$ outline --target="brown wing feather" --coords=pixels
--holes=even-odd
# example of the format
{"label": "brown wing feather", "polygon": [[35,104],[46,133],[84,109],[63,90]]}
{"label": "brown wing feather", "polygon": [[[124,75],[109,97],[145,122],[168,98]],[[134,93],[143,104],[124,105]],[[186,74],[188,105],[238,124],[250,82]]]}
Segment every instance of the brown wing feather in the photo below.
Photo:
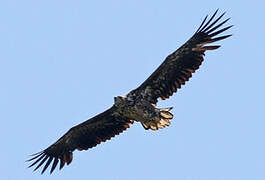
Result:
{"label": "brown wing feather", "polygon": [[27,161],[34,161],[29,167],[36,165],[34,171],[44,164],[45,164],[42,170],[42,174],[46,170],[53,160],[52,166],[50,172],[52,173],[60,160],[60,170],[66,164],[70,164],[72,160],[73,156],[72,152],[76,149],[81,150],[86,150],[108,140],[122,132],[130,127],[128,126],[134,122],[124,118],[115,113],[115,105],[113,107],[98,115],[72,128],[56,142],[45,150],[33,155],[33,157]]}
{"label": "brown wing feather", "polygon": [[141,94],[145,96],[150,102],[156,104],[158,98],[164,99],[168,98],[190,79],[193,73],[198,69],[202,62],[204,54],[206,50],[212,50],[216,49],[220,47],[219,45],[205,46],[206,44],[211,43],[227,38],[232,35],[227,35],[218,37],[214,37],[223,32],[232,27],[233,26],[229,26],[217,31],[216,30],[230,19],[227,19],[217,25],[216,24],[223,16],[225,13],[221,14],[216,20],[212,21],[216,16],[218,9],[211,17],[206,23],[207,15],[200,26],[194,35],[183,45],[177,50],[168,56],[165,60],[146,81],[131,93]]}

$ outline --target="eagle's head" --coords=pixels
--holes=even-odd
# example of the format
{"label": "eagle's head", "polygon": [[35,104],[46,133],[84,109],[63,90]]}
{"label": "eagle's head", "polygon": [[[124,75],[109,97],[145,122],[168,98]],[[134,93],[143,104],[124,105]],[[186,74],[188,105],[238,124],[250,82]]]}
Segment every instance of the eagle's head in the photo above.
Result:
{"label": "eagle's head", "polygon": [[114,97],[114,102],[117,107],[122,107],[126,105],[126,101],[124,97],[120,96],[116,96],[118,97]]}

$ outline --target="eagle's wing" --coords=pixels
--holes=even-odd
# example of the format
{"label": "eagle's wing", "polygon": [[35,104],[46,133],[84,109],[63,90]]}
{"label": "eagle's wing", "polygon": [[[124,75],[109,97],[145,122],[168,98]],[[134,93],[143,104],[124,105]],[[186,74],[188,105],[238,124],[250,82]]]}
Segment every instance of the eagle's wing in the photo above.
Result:
{"label": "eagle's wing", "polygon": [[50,173],[52,173],[60,160],[60,170],[67,162],[67,165],[71,163],[72,159],[72,153],[75,149],[82,150],[86,150],[95,146],[100,143],[110,139],[115,136],[127,129],[129,125],[133,123],[133,121],[120,116],[119,114],[115,112],[115,106],[114,106],[102,113],[72,128],[56,142],[52,145],[46,149],[38,153],[33,155],[33,157],[27,161],[34,161],[29,167],[37,165],[34,171],[46,162],[45,166],[43,167],[42,174],[53,161]]}
{"label": "eagle's wing", "polygon": [[223,17],[224,13],[214,20],[218,10],[210,17],[210,18],[206,23],[207,15],[200,26],[193,36],[183,45],[177,50],[168,56],[162,64],[155,70],[151,76],[140,85],[137,89],[133,90],[130,94],[141,95],[152,103],[156,104],[158,98],[165,99],[170,97],[175,91],[187,82],[194,72],[198,69],[202,62],[204,54],[206,50],[212,50],[216,49],[220,47],[220,45],[214,45],[206,46],[206,44],[215,42],[227,38],[232,35],[226,35],[217,37],[215,36],[225,31],[233,26],[226,27],[219,30],[217,29],[220,27],[230,19],[227,19],[218,24],[219,20]]}

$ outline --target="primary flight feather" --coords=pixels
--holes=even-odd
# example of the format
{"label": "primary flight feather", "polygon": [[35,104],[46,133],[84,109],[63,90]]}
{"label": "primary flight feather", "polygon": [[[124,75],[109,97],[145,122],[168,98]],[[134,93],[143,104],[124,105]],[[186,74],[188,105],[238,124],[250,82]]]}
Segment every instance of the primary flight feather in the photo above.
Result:
{"label": "primary flight feather", "polygon": [[33,155],[28,161],[33,161],[29,167],[36,166],[35,171],[43,165],[42,174],[51,164],[50,173],[52,173],[58,164],[60,169],[64,167],[65,163],[70,164],[72,160],[74,150],[86,150],[108,140],[129,128],[134,121],[140,122],[146,130],[157,130],[170,125],[170,121],[174,116],[169,112],[173,107],[165,108],[155,108],[159,97],[163,100],[169,97],[185,84],[202,63],[205,51],[217,49],[221,45],[206,45],[227,38],[232,35],[217,36],[233,26],[229,26],[219,29],[223,25],[229,20],[229,18],[219,23],[225,12],[215,19],[218,9],[207,21],[207,15],[198,29],[190,39],[178,49],[167,57],[163,63],[153,72],[149,78],[144,81],[141,85],[124,96],[118,96],[114,98],[114,105],[104,112],[78,125],[73,127],[64,135],[47,149]]}

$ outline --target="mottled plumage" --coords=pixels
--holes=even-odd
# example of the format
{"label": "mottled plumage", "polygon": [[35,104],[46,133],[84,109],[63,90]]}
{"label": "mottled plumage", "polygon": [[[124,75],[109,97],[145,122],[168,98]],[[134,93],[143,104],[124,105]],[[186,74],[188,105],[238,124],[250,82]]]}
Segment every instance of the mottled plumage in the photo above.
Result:
{"label": "mottled plumage", "polygon": [[34,171],[43,165],[42,173],[51,165],[50,173],[52,173],[58,164],[59,163],[60,170],[66,164],[70,164],[72,160],[74,150],[86,150],[95,146],[100,143],[110,139],[127,129],[134,121],[141,122],[141,123],[145,129],[157,130],[170,125],[170,120],[174,117],[169,111],[173,108],[156,108],[156,104],[159,98],[164,99],[168,98],[190,79],[193,73],[198,69],[202,62],[206,50],[213,50],[219,48],[219,45],[206,45],[229,37],[232,35],[216,36],[233,26],[230,26],[217,30],[230,19],[227,19],[218,24],[219,20],[224,16],[224,13],[215,19],[217,12],[217,10],[207,22],[207,15],[196,32],[188,41],[177,50],[168,56],[162,64],[152,73],[150,77],[146,80],[137,88],[128,93],[126,96],[119,96],[114,98],[115,102],[113,106],[104,112],[72,128],[56,142],[46,149],[36,154],[34,154],[32,158],[27,161],[34,161],[29,167],[36,166]]}

